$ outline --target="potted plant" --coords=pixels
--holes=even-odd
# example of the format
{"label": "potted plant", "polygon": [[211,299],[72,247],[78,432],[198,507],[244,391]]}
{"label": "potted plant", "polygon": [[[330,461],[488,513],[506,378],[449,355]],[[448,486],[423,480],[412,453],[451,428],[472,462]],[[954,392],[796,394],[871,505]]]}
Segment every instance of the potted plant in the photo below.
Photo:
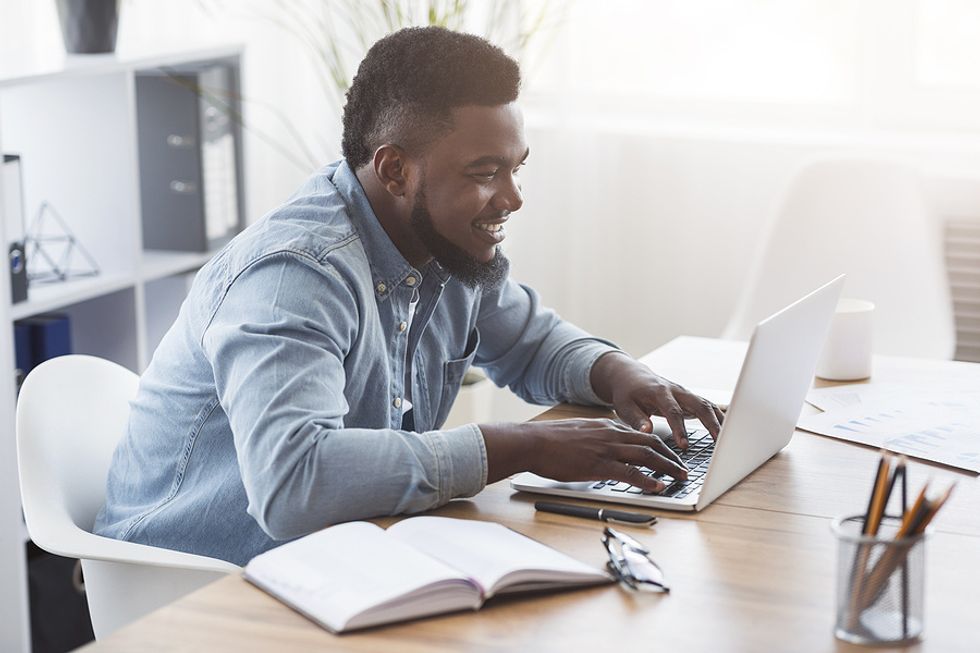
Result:
{"label": "potted plant", "polygon": [[58,12],[66,53],[74,54],[110,53],[115,50],[120,0],[55,0]]}

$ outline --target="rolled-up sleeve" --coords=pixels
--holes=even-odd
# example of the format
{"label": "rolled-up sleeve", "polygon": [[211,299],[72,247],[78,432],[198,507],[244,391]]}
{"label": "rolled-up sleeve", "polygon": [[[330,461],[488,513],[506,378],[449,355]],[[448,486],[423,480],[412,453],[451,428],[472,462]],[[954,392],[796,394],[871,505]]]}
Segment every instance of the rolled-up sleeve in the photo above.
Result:
{"label": "rolled-up sleeve", "polygon": [[474,424],[449,430],[417,433],[385,428],[360,428],[343,423],[350,410],[344,392],[347,376],[343,361],[358,336],[354,292],[333,268],[295,252],[279,252],[259,259],[232,281],[201,338],[203,348],[213,370],[219,403],[227,415],[232,431],[250,516],[274,539],[294,538],[336,522],[431,509],[456,497],[476,495],[486,484],[486,451],[481,433]]}
{"label": "rolled-up sleeve", "polygon": [[474,362],[485,369],[489,377],[499,386],[507,386],[526,401],[544,405],[560,402],[567,402],[588,405],[606,405],[595,393],[590,380],[592,367],[601,355],[620,350],[614,343],[594,337],[582,329],[562,319],[552,310],[542,306],[538,294],[532,289],[509,279],[500,287],[482,297],[477,325],[481,333],[481,344]]}

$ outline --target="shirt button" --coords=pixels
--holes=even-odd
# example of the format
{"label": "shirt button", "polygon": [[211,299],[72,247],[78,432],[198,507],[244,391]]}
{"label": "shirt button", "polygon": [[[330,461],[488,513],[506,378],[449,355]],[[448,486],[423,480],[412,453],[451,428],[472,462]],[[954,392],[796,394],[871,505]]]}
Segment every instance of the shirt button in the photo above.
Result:
{"label": "shirt button", "polygon": [[382,282],[379,282],[376,287],[376,290],[378,294],[383,294],[387,289],[386,285]]}
{"label": "shirt button", "polygon": [[408,276],[405,281],[406,281],[407,285],[412,286],[414,286],[417,282],[417,280],[415,276]]}
{"label": "shirt button", "polygon": [[398,324],[398,328],[399,332],[404,332],[407,328],[407,322],[403,321]]}
{"label": "shirt button", "polygon": [[396,408],[401,408],[402,404],[402,399],[399,397],[395,397],[393,401],[393,406]]}

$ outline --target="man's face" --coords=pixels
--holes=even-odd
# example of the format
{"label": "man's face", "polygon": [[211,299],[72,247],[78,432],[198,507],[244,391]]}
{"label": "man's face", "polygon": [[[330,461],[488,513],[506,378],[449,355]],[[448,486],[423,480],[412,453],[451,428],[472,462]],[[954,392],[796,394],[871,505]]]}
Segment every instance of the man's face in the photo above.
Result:
{"label": "man's face", "polygon": [[504,224],[523,202],[517,173],[527,156],[528,149],[523,132],[523,116],[515,104],[494,107],[468,106],[452,110],[453,130],[430,145],[423,159],[422,181],[416,191],[411,219],[415,234],[437,261],[459,280],[472,286],[497,284],[507,274],[507,261],[498,248],[506,234]]}

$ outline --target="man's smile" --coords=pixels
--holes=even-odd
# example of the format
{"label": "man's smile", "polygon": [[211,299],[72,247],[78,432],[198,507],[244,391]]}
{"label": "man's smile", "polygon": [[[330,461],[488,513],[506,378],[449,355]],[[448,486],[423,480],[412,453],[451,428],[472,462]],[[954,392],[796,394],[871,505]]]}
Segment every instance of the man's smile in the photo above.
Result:
{"label": "man's smile", "polygon": [[504,218],[493,221],[487,221],[474,223],[473,227],[477,232],[481,239],[490,244],[498,244],[504,240],[506,236],[504,225],[508,218]]}

